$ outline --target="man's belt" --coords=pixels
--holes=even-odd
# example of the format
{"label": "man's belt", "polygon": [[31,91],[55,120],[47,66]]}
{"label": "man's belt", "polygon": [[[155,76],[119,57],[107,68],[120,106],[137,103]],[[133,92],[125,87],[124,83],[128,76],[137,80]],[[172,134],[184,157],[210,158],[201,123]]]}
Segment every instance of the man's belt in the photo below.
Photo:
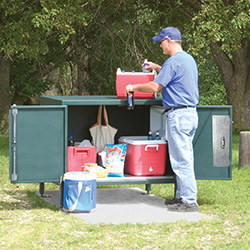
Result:
{"label": "man's belt", "polygon": [[181,105],[183,106],[178,106],[165,109],[164,112],[165,113],[171,110],[182,109],[182,108],[195,107],[193,106],[189,106]]}

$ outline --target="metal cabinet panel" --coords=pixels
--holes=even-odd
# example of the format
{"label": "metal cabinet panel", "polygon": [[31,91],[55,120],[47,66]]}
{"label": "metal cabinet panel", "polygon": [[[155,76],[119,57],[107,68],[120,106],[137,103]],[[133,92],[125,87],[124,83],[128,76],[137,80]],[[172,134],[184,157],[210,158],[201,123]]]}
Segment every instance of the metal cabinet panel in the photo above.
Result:
{"label": "metal cabinet panel", "polygon": [[9,177],[12,183],[39,182],[58,182],[65,171],[67,158],[66,152],[67,134],[67,106],[17,106],[13,105],[9,113],[10,121],[10,151],[10,164]]}
{"label": "metal cabinet panel", "polygon": [[[207,179],[230,180],[232,177],[232,106],[198,106],[199,125],[194,139],[194,149],[195,169],[196,179]],[[219,151],[217,145],[221,144],[223,148],[223,137],[226,137],[225,141],[227,149]],[[221,128],[220,118],[217,117],[221,117],[227,121],[226,130],[223,128]],[[219,162],[223,156],[223,167],[221,163],[219,168],[218,166],[218,160]],[[215,127],[217,127],[217,132],[215,131]],[[217,120],[217,122],[213,121]],[[223,155],[221,154],[223,151]]]}
{"label": "metal cabinet panel", "polygon": [[230,160],[230,117],[227,115],[215,115],[212,117],[213,131],[213,166],[216,167],[229,167],[230,163],[229,158]]}

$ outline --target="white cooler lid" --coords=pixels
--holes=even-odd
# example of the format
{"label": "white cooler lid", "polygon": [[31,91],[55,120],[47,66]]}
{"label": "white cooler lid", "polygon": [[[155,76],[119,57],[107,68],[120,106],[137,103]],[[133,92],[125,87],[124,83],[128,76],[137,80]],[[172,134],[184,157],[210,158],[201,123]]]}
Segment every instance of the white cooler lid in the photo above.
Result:
{"label": "white cooler lid", "polygon": [[120,68],[118,68],[116,74],[117,75],[155,75],[155,77],[157,73],[155,72],[157,71],[153,69],[152,72],[146,72],[148,73],[140,72],[132,72],[126,71],[128,72],[122,72]]}
{"label": "white cooler lid", "polygon": [[164,140],[148,140],[148,137],[146,136],[123,136],[121,137],[120,137],[118,141],[131,144],[135,145],[139,145],[148,144],[146,145],[155,144],[166,144],[166,141]]}
{"label": "white cooler lid", "polygon": [[66,179],[69,180],[83,181],[84,180],[96,180],[96,175],[95,173],[83,172],[66,172],[63,179],[66,180]]}

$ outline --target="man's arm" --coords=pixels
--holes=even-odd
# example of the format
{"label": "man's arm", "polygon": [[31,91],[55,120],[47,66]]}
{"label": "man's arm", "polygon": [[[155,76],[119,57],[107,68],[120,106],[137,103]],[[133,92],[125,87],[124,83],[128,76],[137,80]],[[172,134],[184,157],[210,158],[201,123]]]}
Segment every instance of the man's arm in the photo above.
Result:
{"label": "man's arm", "polygon": [[153,81],[149,82],[143,84],[127,85],[125,89],[125,93],[127,94],[131,92],[137,91],[144,92],[148,93],[157,92],[161,90],[163,86]]}

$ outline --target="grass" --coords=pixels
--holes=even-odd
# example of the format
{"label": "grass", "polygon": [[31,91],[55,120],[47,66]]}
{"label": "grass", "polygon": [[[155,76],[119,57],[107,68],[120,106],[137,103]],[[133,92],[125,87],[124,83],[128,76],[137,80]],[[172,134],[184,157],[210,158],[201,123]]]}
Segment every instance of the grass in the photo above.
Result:
{"label": "grass", "polygon": [[[66,215],[53,206],[48,204],[34,194],[31,190],[38,190],[38,184],[11,184],[8,178],[8,136],[0,135],[0,249],[7,249],[92,249],[171,249],[250,249],[250,168],[243,168],[239,170],[237,166],[238,162],[239,134],[233,133],[233,158],[232,181],[198,180],[198,202],[200,206],[200,212],[212,216],[217,219],[209,220],[204,219],[197,222],[180,221],[172,223],[154,223],[145,225],[139,224],[131,224],[109,225],[103,224],[95,225],[89,224],[72,216]],[[171,198],[173,191],[173,184],[152,185],[152,193],[164,198]],[[58,189],[58,185],[46,184],[46,189]]]}

